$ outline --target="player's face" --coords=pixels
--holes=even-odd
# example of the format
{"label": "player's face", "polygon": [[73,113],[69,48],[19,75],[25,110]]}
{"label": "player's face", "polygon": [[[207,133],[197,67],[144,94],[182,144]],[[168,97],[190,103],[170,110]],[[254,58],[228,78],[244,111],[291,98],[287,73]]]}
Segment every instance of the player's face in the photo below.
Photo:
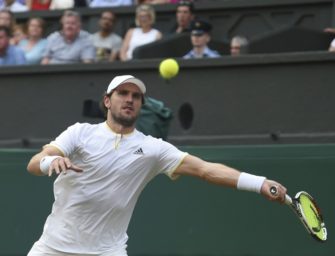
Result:
{"label": "player's face", "polygon": [[109,101],[105,102],[106,107],[108,108],[112,119],[117,123],[118,123],[125,127],[130,127],[134,126],[136,120],[139,114],[142,104],[142,94],[139,88],[135,85],[131,83],[127,83],[122,85],[121,85],[115,89],[111,96]]}

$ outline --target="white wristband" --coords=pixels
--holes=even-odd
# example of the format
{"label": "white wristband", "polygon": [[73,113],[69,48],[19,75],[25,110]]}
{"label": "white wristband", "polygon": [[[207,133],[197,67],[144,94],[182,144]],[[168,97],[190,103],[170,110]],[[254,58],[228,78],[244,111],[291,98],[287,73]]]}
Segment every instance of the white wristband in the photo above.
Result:
{"label": "white wristband", "polygon": [[43,157],[40,161],[40,169],[43,174],[48,175],[49,171],[49,168],[53,160],[54,160],[61,157],[62,156],[47,156]]}
{"label": "white wristband", "polygon": [[260,176],[258,176],[242,172],[239,177],[237,185],[237,189],[242,190],[260,193],[262,185],[263,185],[264,181],[267,178]]}

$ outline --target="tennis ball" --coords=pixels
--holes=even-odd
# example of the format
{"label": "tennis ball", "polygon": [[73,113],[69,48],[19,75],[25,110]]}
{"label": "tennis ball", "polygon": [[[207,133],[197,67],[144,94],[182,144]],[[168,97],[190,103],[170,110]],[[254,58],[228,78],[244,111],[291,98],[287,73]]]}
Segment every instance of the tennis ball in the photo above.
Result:
{"label": "tennis ball", "polygon": [[170,58],[162,61],[161,62],[159,66],[159,71],[161,76],[165,79],[170,79],[174,77],[178,74],[179,70],[179,65],[177,61],[174,59]]}

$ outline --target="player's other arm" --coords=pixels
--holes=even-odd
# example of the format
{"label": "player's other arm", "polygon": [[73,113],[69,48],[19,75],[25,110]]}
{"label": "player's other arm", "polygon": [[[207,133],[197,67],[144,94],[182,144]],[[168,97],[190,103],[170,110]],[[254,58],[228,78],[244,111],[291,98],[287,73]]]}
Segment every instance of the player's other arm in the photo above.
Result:
{"label": "player's other arm", "polygon": [[42,151],[33,156],[29,162],[27,168],[28,172],[34,175],[40,176],[47,175],[51,176],[54,171],[57,175],[61,172],[65,172],[70,169],[77,172],[82,172],[82,169],[77,166],[73,165],[68,158],[63,156],[62,152],[58,148],[51,146],[45,146]]}
{"label": "player's other arm", "polygon": [[[180,175],[185,175],[198,177],[211,183],[228,187],[258,192],[260,193],[270,200],[274,200],[283,203],[285,199],[286,188],[277,182],[260,177],[241,172],[235,169],[222,164],[209,162],[203,160],[195,156],[187,155],[181,164],[176,170],[173,174]],[[275,186],[278,188],[278,194],[274,195],[270,194],[270,187]],[[257,182],[259,182],[259,190],[257,191]]]}

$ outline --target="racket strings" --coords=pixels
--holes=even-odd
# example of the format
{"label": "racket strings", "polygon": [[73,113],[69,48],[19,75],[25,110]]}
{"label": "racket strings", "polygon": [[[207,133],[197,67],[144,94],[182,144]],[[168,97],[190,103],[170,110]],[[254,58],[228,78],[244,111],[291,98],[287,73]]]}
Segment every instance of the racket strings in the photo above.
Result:
{"label": "racket strings", "polygon": [[300,209],[304,219],[305,223],[310,231],[311,232],[322,240],[326,240],[327,238],[327,233],[320,210],[320,209],[316,204],[312,197],[306,194],[300,194],[299,199]]}

